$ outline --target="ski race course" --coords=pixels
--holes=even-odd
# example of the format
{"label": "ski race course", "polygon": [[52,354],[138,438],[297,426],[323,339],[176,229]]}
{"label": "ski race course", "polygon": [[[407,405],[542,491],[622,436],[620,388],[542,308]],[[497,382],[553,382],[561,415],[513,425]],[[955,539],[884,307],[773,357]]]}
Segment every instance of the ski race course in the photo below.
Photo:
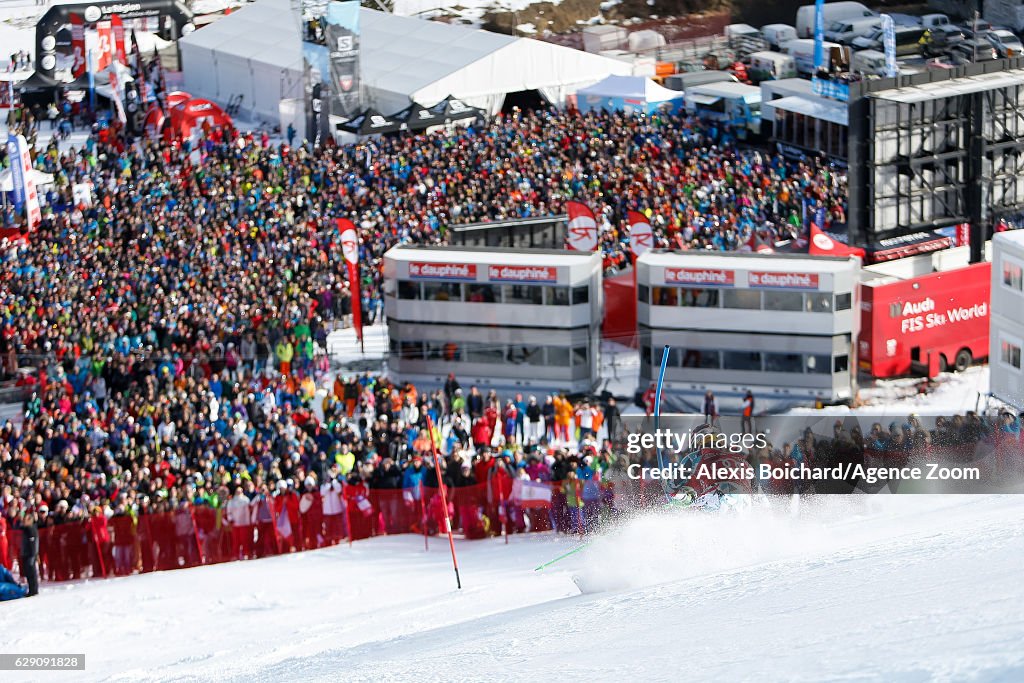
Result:
{"label": "ski race course", "polygon": [[[684,513],[643,515],[596,539],[590,547],[538,573],[534,567],[575,547],[577,540],[542,534],[457,544],[465,590],[456,592],[447,544],[437,537],[424,552],[422,536],[387,537],[291,556],[45,588],[39,598],[4,604],[0,652],[86,652],[87,671],[59,674],[61,680],[118,681],[238,681],[435,680],[538,680],[571,673],[575,680],[678,680],[682,676],[747,680],[938,680],[1011,681],[1024,679],[1024,584],[1020,575],[1024,553],[1024,498],[1009,496],[858,496],[821,498],[787,510],[749,509],[737,516]],[[58,680],[38,671],[29,677],[5,675],[5,680]]]}

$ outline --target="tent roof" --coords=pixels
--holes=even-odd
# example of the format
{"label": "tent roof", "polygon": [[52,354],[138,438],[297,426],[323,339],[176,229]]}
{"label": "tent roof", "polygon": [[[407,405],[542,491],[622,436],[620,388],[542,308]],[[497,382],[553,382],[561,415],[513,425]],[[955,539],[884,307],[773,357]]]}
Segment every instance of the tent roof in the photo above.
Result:
{"label": "tent roof", "polygon": [[191,33],[180,40],[180,44],[204,48],[222,54],[272,65],[283,69],[301,66],[303,57],[299,32],[298,17],[293,14],[288,0],[259,0]]}
{"label": "tent roof", "polygon": [[841,125],[848,125],[848,108],[846,103],[819,97],[791,96],[773,100],[767,104],[774,108],[828,121]]}
{"label": "tent roof", "polygon": [[451,94],[461,98],[594,82],[612,73],[629,73],[631,66],[616,60],[562,46],[526,38],[519,38],[468,27],[388,14],[363,7],[360,11],[360,62],[363,82],[372,88],[407,95],[411,100],[430,105]]}
{"label": "tent roof", "polygon": [[516,42],[517,38],[467,27],[400,16],[363,8],[360,13],[360,56],[363,79],[370,84],[392,91],[411,94],[499,50]]}
{"label": "tent roof", "polygon": [[648,78],[639,76],[631,76],[611,75],[601,81],[579,91],[577,96],[587,96],[616,97],[636,99],[642,99],[649,102],[657,102],[680,98],[684,93],[664,87]]}

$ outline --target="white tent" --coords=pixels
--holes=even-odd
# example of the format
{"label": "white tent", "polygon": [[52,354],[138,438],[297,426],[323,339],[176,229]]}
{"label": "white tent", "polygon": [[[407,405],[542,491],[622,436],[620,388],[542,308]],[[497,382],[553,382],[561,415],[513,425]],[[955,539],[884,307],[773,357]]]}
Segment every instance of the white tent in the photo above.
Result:
{"label": "white tent", "polygon": [[[37,188],[53,184],[54,179],[53,175],[45,173],[36,169],[31,169],[30,174]],[[7,192],[13,192],[14,188],[13,171],[9,168],[0,171],[0,191]]]}
{"label": "white tent", "polygon": [[286,99],[303,97],[303,61],[298,19],[293,15],[289,0],[259,0],[186,36],[179,41],[184,75],[184,89],[192,94],[225,105],[233,98],[242,97],[241,109],[255,118],[276,122],[279,117],[279,101]]}
{"label": "white tent", "polygon": [[581,112],[604,109],[617,111],[652,113],[665,107],[666,103],[671,111],[677,110],[682,104],[683,92],[663,87],[649,78],[637,76],[625,76],[613,75],[595,84],[577,91],[577,105]]}
{"label": "white tent", "polygon": [[361,73],[366,104],[385,112],[398,111],[413,102],[430,106],[450,95],[493,114],[499,111],[507,94],[535,89],[552,103],[560,105],[581,87],[594,83],[611,74],[629,74],[630,64],[566,47],[526,38],[518,38],[467,27],[393,15],[364,8],[360,12]]}
{"label": "white tent", "polygon": [[[578,89],[613,74],[630,74],[630,65],[617,60],[535,40],[508,36],[466,27],[389,14],[362,7],[359,18],[360,75],[364,105],[390,115],[414,102],[429,106],[451,96],[495,114],[500,109],[507,94],[535,89],[551,102],[561,104]],[[289,0],[259,0],[180,39],[185,90],[225,105],[230,98],[242,95],[242,110],[265,120],[279,120],[279,101],[294,98],[303,100],[303,60],[298,22]]]}

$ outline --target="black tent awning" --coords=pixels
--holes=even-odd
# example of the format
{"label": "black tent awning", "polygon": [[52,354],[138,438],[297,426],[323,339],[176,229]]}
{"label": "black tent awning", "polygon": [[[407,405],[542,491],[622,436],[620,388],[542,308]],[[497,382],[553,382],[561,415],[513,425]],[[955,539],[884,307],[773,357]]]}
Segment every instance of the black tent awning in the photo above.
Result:
{"label": "black tent awning", "polygon": [[469,105],[456,98],[450,96],[443,101],[445,105],[444,116],[446,122],[476,118],[484,118],[484,110]]}
{"label": "black tent awning", "polygon": [[485,114],[483,110],[470,106],[455,98],[450,96],[430,107],[414,103],[394,116],[400,117],[405,123],[408,130],[415,131],[448,124],[455,121],[480,118],[484,118]]}
{"label": "black tent awning", "polygon": [[[412,104],[395,115],[396,118],[400,118],[405,123],[408,130],[413,131],[420,131],[438,125],[442,125],[445,123],[444,116],[444,110],[447,102],[443,102],[439,105],[432,108],[415,103]],[[441,111],[436,111],[439,107]]]}
{"label": "black tent awning", "polygon": [[369,108],[348,121],[336,125],[337,130],[351,133],[362,136],[397,132],[405,129],[405,122],[394,116],[385,116],[375,109]]}
{"label": "black tent awning", "polygon": [[64,84],[44,76],[38,72],[35,72],[24,81],[15,84],[15,88],[22,92],[27,93],[53,91]]}

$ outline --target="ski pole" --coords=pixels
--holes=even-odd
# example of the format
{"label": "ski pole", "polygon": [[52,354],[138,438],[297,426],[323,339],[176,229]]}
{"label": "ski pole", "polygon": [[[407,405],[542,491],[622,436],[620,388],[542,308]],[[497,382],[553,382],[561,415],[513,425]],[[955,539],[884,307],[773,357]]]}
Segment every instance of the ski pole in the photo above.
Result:
{"label": "ski pole", "polygon": [[548,562],[536,567],[534,571],[539,571],[590,546],[594,541],[589,541],[553,559]]}

